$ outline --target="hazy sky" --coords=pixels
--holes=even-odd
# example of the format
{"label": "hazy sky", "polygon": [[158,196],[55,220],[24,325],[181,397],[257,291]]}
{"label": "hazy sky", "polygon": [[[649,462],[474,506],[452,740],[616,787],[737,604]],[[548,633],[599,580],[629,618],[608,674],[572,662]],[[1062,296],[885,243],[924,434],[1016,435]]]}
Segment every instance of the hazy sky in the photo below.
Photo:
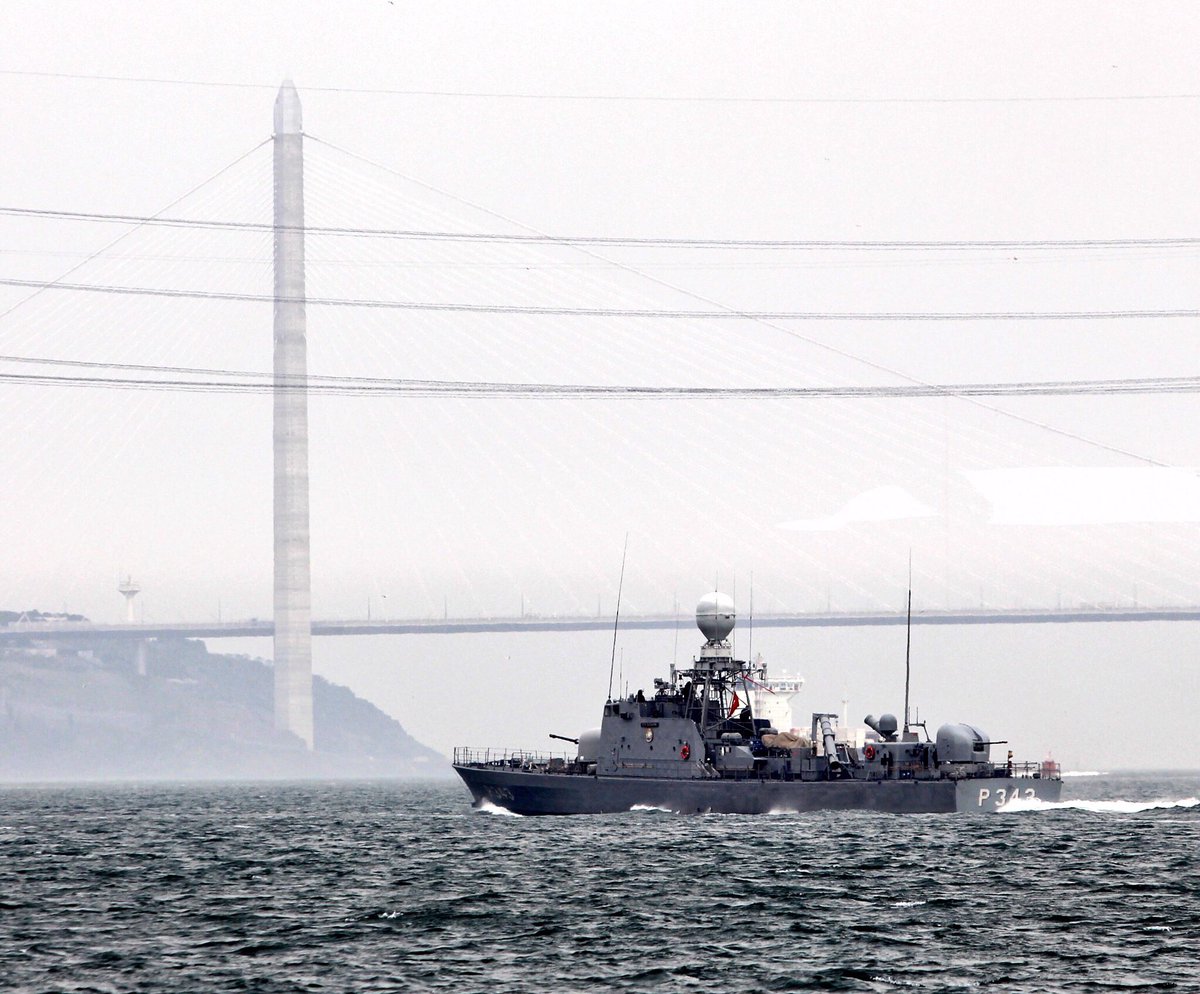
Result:
{"label": "hazy sky", "polygon": [[[269,223],[271,109],[279,80],[294,78],[304,106],[309,224],[410,230],[690,238],[894,240],[1165,238],[1197,235],[1197,10],[1194,4],[829,5],[825,4],[414,4],[385,1],[341,4],[4,4],[2,205],[20,208]],[[611,603],[624,535],[630,532],[629,601],[635,611],[691,601],[717,576],[773,609],[901,604],[911,547],[920,603],[1194,602],[1200,591],[1194,475],[1118,486],[1130,499],[1085,506],[1114,480],[1097,471],[1199,465],[1195,395],[984,399],[1065,436],[960,400],[528,400],[317,397],[310,403],[314,614],[434,614],[590,611]],[[5,509],[0,604],[78,609],[100,620],[119,617],[118,573],[136,574],[147,619],[270,614],[270,397],[89,390],[3,383]],[[531,382],[705,386],[828,386],[1194,375],[1194,318],[1057,321],[776,321],[490,315],[310,306],[310,368],[317,374]],[[311,296],[517,305],[865,312],[1087,311],[1196,308],[1197,247],[867,251],[522,246],[311,235],[308,246]],[[0,355],[265,372],[271,357],[270,304],[0,288]],[[270,232],[147,227],[0,216],[0,271],[11,278],[92,284],[269,294]],[[1,361],[0,373],[81,371]],[[1025,514],[1054,495],[1053,527]]]}

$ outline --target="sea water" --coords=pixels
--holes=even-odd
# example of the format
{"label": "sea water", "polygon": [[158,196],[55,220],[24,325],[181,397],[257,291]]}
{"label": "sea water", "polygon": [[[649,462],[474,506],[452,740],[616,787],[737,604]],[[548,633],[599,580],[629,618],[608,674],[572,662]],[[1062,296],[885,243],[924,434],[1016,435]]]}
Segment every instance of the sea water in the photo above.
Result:
{"label": "sea water", "polygon": [[844,813],[680,816],[654,809],[604,816],[521,818],[496,809],[474,810],[457,781],[293,784],[42,786],[0,788],[0,989],[27,991],[437,991],[456,992],[674,991],[753,992],[808,991],[1200,991],[1200,775],[1096,773],[1067,779],[1061,804],[1027,804],[995,816]]}

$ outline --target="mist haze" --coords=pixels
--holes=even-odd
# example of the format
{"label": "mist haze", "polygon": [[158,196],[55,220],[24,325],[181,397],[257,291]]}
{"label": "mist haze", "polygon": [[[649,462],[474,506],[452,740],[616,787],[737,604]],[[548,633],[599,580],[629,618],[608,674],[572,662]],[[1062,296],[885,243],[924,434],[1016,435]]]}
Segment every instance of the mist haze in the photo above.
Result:
{"label": "mist haze", "polygon": [[[861,388],[1194,376],[1198,244],[1153,241],[1196,237],[1196,9],[1191,5],[839,10],[821,5],[426,6],[382,3],[328,4],[5,6],[3,203],[22,210],[171,218],[243,227],[145,224],[0,213],[0,266],[9,280],[216,294],[219,299],[0,285],[0,372],[77,376],[84,361],[100,376],[172,380],[167,368],[269,374],[271,349],[271,112],[276,87],[293,78],[304,109],[309,301],[308,314],[308,368],[314,376],[601,387]],[[1195,606],[1200,595],[1195,389],[1132,395],[734,398],[312,394],[309,403],[314,618],[604,614],[614,611],[623,542],[630,535],[622,611],[681,613],[680,659],[696,650],[689,613],[714,584],[761,611],[903,610],[910,554],[917,607]],[[1,382],[6,490],[0,608],[66,609],[105,622],[122,617],[118,578],[135,574],[145,621],[271,617],[271,395]],[[1157,740],[1117,740],[1133,713],[1172,729],[1190,721],[1199,625],[919,629],[923,716],[976,721],[993,734],[1087,767],[1181,765]],[[603,635],[318,639],[316,669],[377,703],[419,741],[444,753],[468,740],[529,747],[597,723],[610,647]],[[754,633],[770,664],[805,674],[799,709],[898,710],[899,629]],[[673,633],[621,634],[631,689],[648,684],[674,655]],[[356,230],[485,234],[507,242],[373,236]],[[856,242],[840,247],[721,247],[721,240]],[[990,241],[1005,247],[865,247],[861,243]],[[535,234],[625,240],[623,244],[521,241]],[[247,640],[227,648],[268,656],[268,641]]]}

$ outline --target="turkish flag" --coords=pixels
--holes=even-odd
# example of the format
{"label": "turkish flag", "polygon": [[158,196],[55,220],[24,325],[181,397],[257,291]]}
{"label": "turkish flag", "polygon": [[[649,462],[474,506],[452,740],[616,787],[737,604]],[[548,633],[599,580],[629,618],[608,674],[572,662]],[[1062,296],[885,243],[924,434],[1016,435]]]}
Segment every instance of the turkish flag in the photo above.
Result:
{"label": "turkish flag", "polygon": [[735,690],[731,703],[729,712],[727,717],[732,717],[737,710],[740,702],[736,691]]}

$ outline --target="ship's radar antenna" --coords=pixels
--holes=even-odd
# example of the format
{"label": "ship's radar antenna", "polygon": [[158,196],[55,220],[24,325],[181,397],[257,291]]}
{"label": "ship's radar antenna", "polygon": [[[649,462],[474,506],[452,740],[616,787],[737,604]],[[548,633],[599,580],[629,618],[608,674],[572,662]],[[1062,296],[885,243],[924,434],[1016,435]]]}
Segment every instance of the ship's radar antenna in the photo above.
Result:
{"label": "ship's radar antenna", "polygon": [[733,600],[728,596],[716,590],[701,598],[696,610],[696,622],[699,629],[709,642],[723,642],[736,626],[736,610]]}

